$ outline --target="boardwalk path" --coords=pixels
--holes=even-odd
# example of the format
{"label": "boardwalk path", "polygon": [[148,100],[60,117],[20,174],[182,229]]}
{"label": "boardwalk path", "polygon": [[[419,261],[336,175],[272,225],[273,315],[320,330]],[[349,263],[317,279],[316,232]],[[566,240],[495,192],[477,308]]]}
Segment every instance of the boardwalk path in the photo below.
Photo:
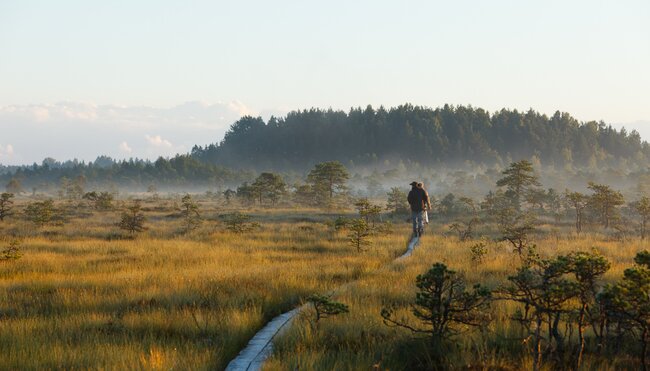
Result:
{"label": "boardwalk path", "polygon": [[[280,334],[289,327],[296,315],[306,308],[307,304],[277,316],[258,332],[254,336],[236,358],[231,361],[226,368],[226,371],[256,371],[260,370],[265,360],[271,355],[274,338]],[[407,250],[399,257],[395,260],[399,260],[410,256],[419,242],[419,238],[415,237],[410,240]]]}

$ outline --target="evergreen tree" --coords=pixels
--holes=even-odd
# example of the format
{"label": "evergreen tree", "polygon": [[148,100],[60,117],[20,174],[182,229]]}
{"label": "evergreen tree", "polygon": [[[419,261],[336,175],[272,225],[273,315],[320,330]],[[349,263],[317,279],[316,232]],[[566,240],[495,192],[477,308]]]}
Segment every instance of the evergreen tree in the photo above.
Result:
{"label": "evergreen tree", "polygon": [[634,210],[638,213],[641,218],[641,239],[645,239],[647,232],[647,225],[650,218],[650,198],[644,195],[639,201],[635,202],[633,206]]}
{"label": "evergreen tree", "polygon": [[[595,253],[577,252],[569,255],[568,257],[570,264],[569,270],[575,277],[578,287],[578,297],[580,304],[577,320],[579,341],[579,351],[577,361],[576,369],[580,369],[581,364],[586,341],[584,334],[584,328],[589,323],[595,323],[596,312],[592,306],[595,304],[597,295],[600,289],[598,282],[603,275],[610,269],[611,265],[604,256]],[[595,332],[598,338],[599,333]]]}
{"label": "evergreen tree", "polygon": [[193,230],[197,228],[201,222],[201,217],[198,204],[195,202],[189,194],[187,194],[181,198],[181,213],[183,220],[183,225],[185,233],[188,233]]}
{"label": "evergreen tree", "polygon": [[0,195],[0,221],[4,221],[5,218],[12,215],[13,203],[14,194],[12,193],[5,192],[1,194]]}
{"label": "evergreen tree", "polygon": [[346,189],[346,183],[349,178],[348,170],[339,161],[331,161],[322,163],[316,164],[307,176],[307,180],[316,194],[321,203],[329,206],[333,204],[334,197],[336,193],[344,192]]}
{"label": "evergreen tree", "polygon": [[53,200],[49,199],[44,201],[34,202],[27,205],[24,212],[27,219],[38,226],[42,226],[52,221],[55,215],[55,211],[54,204]]}
{"label": "evergreen tree", "polygon": [[490,317],[487,312],[491,299],[491,292],[477,283],[472,290],[466,290],[465,279],[442,263],[436,263],[425,273],[417,276],[416,285],[419,290],[416,295],[415,304],[412,310],[414,315],[423,322],[425,328],[417,328],[393,319],[393,310],[386,308],[382,309],[381,314],[386,324],[399,326],[407,328],[416,333],[425,333],[431,336],[432,344],[436,347],[440,346],[441,342],[458,333],[465,327],[479,327],[488,323]]}
{"label": "evergreen tree", "polygon": [[356,248],[357,252],[361,252],[365,246],[371,245],[369,238],[371,234],[371,229],[367,222],[363,219],[352,219],[346,222],[346,227],[349,231],[348,236],[348,240],[351,245]]}
{"label": "evergreen tree", "polygon": [[409,206],[407,200],[407,194],[398,187],[394,187],[387,193],[387,204],[386,209],[390,211],[393,214],[406,214],[409,210]]}
{"label": "evergreen tree", "polygon": [[12,240],[9,244],[0,254],[0,262],[4,262],[9,261],[20,259],[23,255],[20,248],[20,244],[18,240]]}
{"label": "evergreen tree", "polygon": [[316,322],[318,322],[322,319],[326,318],[330,316],[341,314],[350,312],[348,306],[344,304],[339,302],[333,301],[330,297],[316,294],[308,296],[307,301],[312,303],[314,309],[316,313]]}
{"label": "evergreen tree", "polygon": [[604,292],[599,296],[599,300],[603,301],[607,309],[611,321],[618,322],[621,328],[630,329],[632,334],[636,334],[641,345],[641,362],[643,370],[647,370],[647,360],[646,362],[648,344],[650,341],[650,294],[650,253],[647,251],[642,251],[635,256],[636,267],[626,269],[622,280],[615,284],[606,286]]}
{"label": "evergreen tree", "polygon": [[250,221],[251,217],[248,215],[243,214],[239,212],[235,212],[229,214],[221,215],[223,222],[226,226],[226,229],[231,232],[238,234],[249,232],[260,226],[258,223]]}
{"label": "evergreen tree", "polygon": [[144,214],[142,211],[141,202],[137,199],[132,205],[128,207],[123,211],[121,215],[121,219],[118,225],[121,229],[125,230],[134,235],[137,232],[141,232],[147,229],[144,225],[146,219]]}
{"label": "evergreen tree", "polygon": [[589,182],[588,188],[594,192],[589,198],[588,205],[599,217],[604,228],[609,228],[612,221],[619,218],[619,212],[618,207],[625,203],[623,196],[621,192],[613,190],[610,186]]}
{"label": "evergreen tree", "polygon": [[584,215],[584,210],[587,206],[588,198],[587,196],[581,193],[577,192],[570,192],[568,189],[565,193],[565,200],[574,208],[576,217],[575,222],[576,233],[579,234],[582,230],[582,226]]}
{"label": "evergreen tree", "polygon": [[260,204],[262,204],[264,198],[270,200],[273,205],[286,193],[286,184],[280,175],[266,172],[259,175],[251,185],[254,194],[258,199]]}
{"label": "evergreen tree", "polygon": [[94,208],[98,210],[109,210],[113,208],[113,203],[114,197],[111,193],[107,192],[102,192],[98,193],[95,191],[84,194],[82,198],[88,200],[93,203]]}
{"label": "evergreen tree", "polygon": [[541,185],[538,180],[538,178],[534,173],[532,165],[528,160],[522,160],[513,163],[505,170],[501,173],[505,176],[497,181],[497,187],[507,187],[506,195],[512,199],[515,210],[520,211],[521,209],[521,201],[526,194],[537,186]]}

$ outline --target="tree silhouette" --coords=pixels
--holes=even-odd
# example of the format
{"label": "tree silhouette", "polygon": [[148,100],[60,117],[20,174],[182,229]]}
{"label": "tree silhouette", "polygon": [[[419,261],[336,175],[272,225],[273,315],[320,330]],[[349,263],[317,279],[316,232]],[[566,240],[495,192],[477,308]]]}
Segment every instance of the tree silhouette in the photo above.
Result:
{"label": "tree silhouette", "polygon": [[[511,285],[501,290],[507,299],[524,304],[524,311],[516,313],[515,320],[522,324],[534,339],[535,356],[533,366],[533,370],[540,370],[543,352],[542,345],[543,340],[547,341],[547,348],[553,351],[550,344],[555,340],[555,350],[562,353],[564,349],[564,339],[558,328],[560,321],[561,315],[569,311],[568,302],[579,293],[579,287],[576,282],[568,279],[566,275],[571,271],[571,261],[566,257],[560,256],[555,259],[541,261],[534,265],[526,265],[518,269],[516,274],[508,277]],[[542,332],[544,322],[548,325],[548,333],[545,337]]]}
{"label": "tree silhouette", "polygon": [[[580,369],[585,346],[584,328],[589,322],[594,323],[597,319],[597,313],[592,306],[596,302],[596,298],[600,289],[598,282],[603,275],[610,269],[611,265],[604,256],[595,253],[577,252],[569,255],[568,257],[570,264],[569,270],[574,276],[578,285],[578,297],[580,304],[577,321],[579,341],[579,348],[576,369]],[[601,335],[598,331],[594,331],[597,337]]]}
{"label": "tree silhouette", "polygon": [[313,294],[308,297],[307,301],[311,303],[316,313],[316,322],[318,322],[322,319],[326,318],[330,316],[341,314],[350,312],[348,306],[342,303],[331,300],[330,297],[317,294]]}
{"label": "tree silhouette", "polygon": [[367,222],[363,219],[352,219],[346,221],[345,227],[349,230],[348,236],[348,240],[351,245],[356,248],[357,252],[361,252],[365,246],[369,246],[371,243],[369,239],[372,233],[371,229]]}
{"label": "tree silhouette", "polygon": [[650,218],[650,198],[644,195],[641,199],[633,204],[634,209],[638,214],[641,218],[641,239],[645,239],[647,232],[647,225]]}
{"label": "tree silhouette", "polygon": [[187,194],[181,198],[181,213],[183,220],[183,227],[186,234],[193,230],[197,228],[201,222],[201,217],[198,204],[195,202],[189,194]]}
{"label": "tree silhouette", "polygon": [[1,194],[0,195],[0,221],[4,221],[5,218],[12,215],[13,203],[14,194],[12,193],[5,192]]}
{"label": "tree silhouette", "polygon": [[610,320],[622,324],[622,328],[630,329],[632,334],[636,334],[641,345],[641,361],[643,370],[647,370],[647,360],[646,362],[648,344],[650,341],[650,294],[650,253],[647,251],[638,252],[635,258],[636,267],[625,269],[623,278],[616,284],[606,286],[604,292],[599,296],[599,300],[604,302],[607,309]]}
{"label": "tree silhouette", "polygon": [[30,221],[38,226],[42,226],[52,221],[55,215],[54,201],[50,199],[42,201],[34,202],[27,205],[24,211],[26,218]]}
{"label": "tree silhouette", "polygon": [[471,291],[466,290],[465,280],[453,270],[449,270],[444,263],[436,263],[425,273],[417,276],[416,285],[419,290],[416,295],[415,304],[411,312],[424,324],[424,328],[411,326],[411,325],[393,318],[393,309],[383,307],[381,314],[386,324],[406,328],[416,333],[425,333],[430,335],[433,346],[439,349],[441,342],[458,333],[465,327],[478,327],[483,326],[491,319],[487,311],[491,301],[491,291],[477,283]]}
{"label": "tree silhouette", "polygon": [[134,234],[137,232],[141,232],[147,229],[144,225],[146,219],[141,207],[141,203],[139,200],[135,200],[132,205],[128,207],[123,211],[121,215],[121,219],[118,225],[121,229],[128,231],[130,234]]}
{"label": "tree silhouette", "polygon": [[109,192],[102,192],[98,193],[95,191],[84,194],[82,198],[88,200],[93,203],[95,209],[100,210],[109,210],[113,208],[113,204],[114,196]]}
{"label": "tree silhouette", "polygon": [[387,204],[386,209],[390,211],[391,213],[396,215],[401,214],[406,214],[409,210],[409,206],[407,200],[407,194],[398,187],[392,187],[387,194]]}
{"label": "tree silhouette", "polygon": [[0,254],[0,262],[4,262],[9,261],[20,259],[23,255],[20,248],[20,242],[17,240],[12,240],[9,244]]}
{"label": "tree silhouette", "polygon": [[326,205],[332,205],[335,193],[346,191],[346,183],[349,178],[348,170],[339,161],[331,161],[322,163],[316,164],[314,168],[310,171],[307,177],[307,181],[311,185],[319,200]]}
{"label": "tree silhouette", "polygon": [[541,186],[536,175],[534,173],[532,165],[528,160],[522,160],[513,163],[505,170],[501,173],[505,176],[497,181],[497,187],[507,187],[506,195],[512,199],[514,208],[519,212],[521,209],[521,201],[525,194],[536,186]]}
{"label": "tree silhouette", "polygon": [[250,222],[251,216],[243,214],[239,212],[235,212],[229,214],[221,215],[223,222],[226,226],[226,229],[233,233],[240,234],[248,232],[253,230],[259,226],[259,224],[255,222]]}
{"label": "tree silhouette", "polygon": [[610,224],[613,219],[618,219],[619,215],[617,207],[625,203],[623,196],[621,192],[613,190],[610,186],[589,182],[588,188],[594,192],[589,198],[588,204],[593,211],[598,215],[604,228],[609,228]]}
{"label": "tree silhouette", "polygon": [[266,172],[259,175],[252,184],[251,186],[253,193],[258,199],[260,204],[262,204],[264,198],[270,200],[273,205],[278,201],[280,197],[286,194],[286,184],[280,175]]}
{"label": "tree silhouette", "polygon": [[576,217],[575,222],[576,233],[578,234],[582,231],[582,227],[584,215],[584,210],[586,207],[589,200],[587,196],[581,193],[577,192],[570,192],[568,189],[565,193],[565,199],[575,210]]}

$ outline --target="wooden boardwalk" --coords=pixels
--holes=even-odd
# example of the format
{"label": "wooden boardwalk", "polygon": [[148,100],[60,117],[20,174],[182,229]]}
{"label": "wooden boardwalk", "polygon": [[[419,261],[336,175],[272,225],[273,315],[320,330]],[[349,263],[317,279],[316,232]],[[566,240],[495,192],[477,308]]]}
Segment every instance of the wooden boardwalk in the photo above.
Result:
{"label": "wooden boardwalk", "polygon": [[[256,371],[260,370],[265,360],[271,355],[273,346],[273,340],[284,331],[289,328],[295,316],[307,307],[307,304],[277,316],[259,331],[255,335],[249,342],[245,348],[226,366],[226,371]],[[409,257],[413,252],[419,241],[419,237],[413,237],[409,242],[407,250],[395,260],[398,260]]]}

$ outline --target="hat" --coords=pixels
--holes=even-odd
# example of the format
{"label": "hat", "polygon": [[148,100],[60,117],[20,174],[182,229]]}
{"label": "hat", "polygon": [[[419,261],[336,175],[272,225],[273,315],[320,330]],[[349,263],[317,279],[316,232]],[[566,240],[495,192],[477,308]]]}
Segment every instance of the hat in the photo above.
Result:
{"label": "hat", "polygon": [[414,181],[409,184],[409,185],[413,186],[417,186],[417,182],[415,181]]}

